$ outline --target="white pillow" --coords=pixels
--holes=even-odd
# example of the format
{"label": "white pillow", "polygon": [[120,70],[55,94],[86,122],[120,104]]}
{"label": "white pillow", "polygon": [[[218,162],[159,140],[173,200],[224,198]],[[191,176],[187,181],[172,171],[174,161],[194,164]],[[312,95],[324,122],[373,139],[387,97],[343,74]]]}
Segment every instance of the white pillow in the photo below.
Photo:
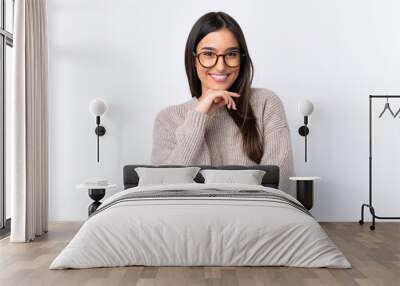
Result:
{"label": "white pillow", "polygon": [[135,170],[138,174],[139,178],[138,186],[151,185],[175,184],[186,183],[197,183],[193,180],[201,168],[199,167],[161,167],[157,168],[147,167],[136,167]]}
{"label": "white pillow", "polygon": [[204,177],[206,183],[235,183],[244,184],[261,185],[264,176],[266,172],[262,170],[251,169],[235,170],[226,170],[210,169],[200,170],[200,174]]}

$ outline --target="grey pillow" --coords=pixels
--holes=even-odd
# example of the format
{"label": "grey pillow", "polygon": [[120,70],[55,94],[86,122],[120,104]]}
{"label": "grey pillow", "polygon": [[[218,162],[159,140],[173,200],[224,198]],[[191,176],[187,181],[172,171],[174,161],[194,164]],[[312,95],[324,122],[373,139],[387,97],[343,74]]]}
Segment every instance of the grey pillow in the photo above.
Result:
{"label": "grey pillow", "polygon": [[173,184],[186,183],[195,183],[194,179],[201,168],[199,167],[176,167],[178,168],[170,167],[161,168],[163,167],[156,168],[146,167],[136,167],[135,170],[137,172],[139,179],[138,186],[151,185]]}
{"label": "grey pillow", "polygon": [[262,184],[262,180],[266,172],[262,170],[251,169],[241,170],[224,170],[210,169],[200,170],[200,174],[204,177],[206,183],[232,183],[247,184],[260,185]]}

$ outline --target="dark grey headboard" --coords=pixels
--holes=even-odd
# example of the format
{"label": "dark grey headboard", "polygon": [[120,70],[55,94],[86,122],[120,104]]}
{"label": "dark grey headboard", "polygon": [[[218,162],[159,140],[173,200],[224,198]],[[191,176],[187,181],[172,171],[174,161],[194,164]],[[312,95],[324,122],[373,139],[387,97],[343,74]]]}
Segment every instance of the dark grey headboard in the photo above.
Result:
{"label": "dark grey headboard", "polygon": [[[232,165],[215,166],[205,165],[191,165],[194,166],[199,167],[202,169],[240,170],[241,169],[257,169],[266,171],[262,181],[262,185],[267,187],[278,188],[279,184],[279,167],[275,165],[256,165],[252,166]],[[185,167],[187,166],[179,165],[126,165],[123,169],[123,175],[124,189],[135,187],[138,185],[139,177],[134,169],[137,167]],[[198,173],[194,180],[198,183],[204,183],[204,179],[200,173]]]}

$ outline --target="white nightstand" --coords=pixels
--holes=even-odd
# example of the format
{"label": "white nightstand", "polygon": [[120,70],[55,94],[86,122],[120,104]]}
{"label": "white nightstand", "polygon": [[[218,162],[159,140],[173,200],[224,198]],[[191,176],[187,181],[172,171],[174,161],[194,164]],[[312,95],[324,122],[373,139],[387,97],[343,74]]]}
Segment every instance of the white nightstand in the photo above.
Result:
{"label": "white nightstand", "polygon": [[117,185],[113,184],[109,184],[105,186],[99,186],[83,184],[80,184],[76,186],[79,189],[87,189],[89,197],[94,201],[88,208],[88,215],[90,216],[101,204],[100,200],[104,197],[107,189],[112,189],[117,187]]}
{"label": "white nightstand", "polygon": [[316,180],[321,179],[320,177],[312,176],[310,177],[290,177],[289,179],[293,181],[296,181],[296,192],[297,200],[301,202],[304,206],[306,208],[309,210],[313,207],[313,182]]}

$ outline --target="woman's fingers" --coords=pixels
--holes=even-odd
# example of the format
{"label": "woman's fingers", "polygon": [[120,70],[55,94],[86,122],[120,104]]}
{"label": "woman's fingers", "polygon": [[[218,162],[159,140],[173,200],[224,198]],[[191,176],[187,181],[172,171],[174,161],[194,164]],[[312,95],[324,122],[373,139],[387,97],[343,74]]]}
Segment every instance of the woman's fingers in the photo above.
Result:
{"label": "woman's fingers", "polygon": [[236,104],[232,97],[230,96],[225,94],[224,96],[227,96],[228,100],[227,107],[229,109],[236,109]]}
{"label": "woman's fingers", "polygon": [[225,94],[227,94],[232,97],[240,97],[240,94],[233,92],[225,91]]}
{"label": "woman's fingers", "polygon": [[231,105],[231,100],[230,96],[229,96],[225,94],[224,93],[224,97],[226,97],[227,101],[227,108],[229,109]]}
{"label": "woman's fingers", "polygon": [[217,90],[213,90],[213,92],[214,93],[210,94],[213,98],[213,103],[217,105],[218,108],[224,105],[226,105],[228,109],[237,109],[236,104],[232,97],[236,97],[236,98],[240,97],[240,94],[233,92]]}
{"label": "woman's fingers", "polygon": [[229,96],[227,92],[222,95],[222,96],[226,105],[228,109],[231,109],[235,103],[234,102],[234,101],[230,95]]}
{"label": "woman's fingers", "polygon": [[227,99],[227,108],[230,109],[232,108],[232,101],[233,101],[231,97],[229,95],[225,95]]}
{"label": "woman's fingers", "polygon": [[232,104],[232,108],[236,110],[237,108],[236,109],[236,104],[234,100],[231,98]]}
{"label": "woman's fingers", "polygon": [[231,99],[231,103],[230,108],[237,110],[236,109],[236,104],[234,100],[232,99],[234,98],[229,98]]}

